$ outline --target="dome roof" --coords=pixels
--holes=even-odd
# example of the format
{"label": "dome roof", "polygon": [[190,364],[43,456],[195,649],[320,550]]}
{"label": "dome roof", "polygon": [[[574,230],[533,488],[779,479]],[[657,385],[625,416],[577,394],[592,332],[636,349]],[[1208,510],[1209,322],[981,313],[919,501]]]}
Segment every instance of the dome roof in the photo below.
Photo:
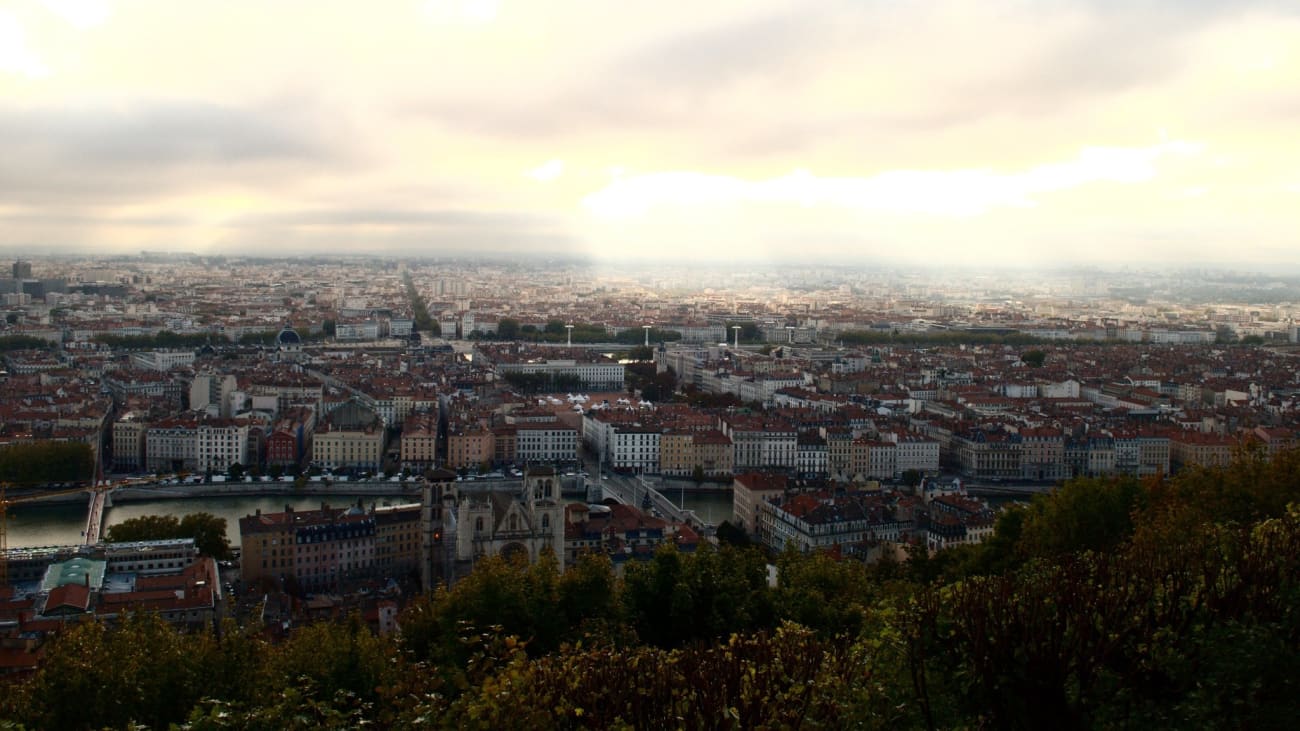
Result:
{"label": "dome roof", "polygon": [[278,335],[276,340],[277,344],[282,346],[287,345],[301,345],[301,338],[290,326],[286,325]]}

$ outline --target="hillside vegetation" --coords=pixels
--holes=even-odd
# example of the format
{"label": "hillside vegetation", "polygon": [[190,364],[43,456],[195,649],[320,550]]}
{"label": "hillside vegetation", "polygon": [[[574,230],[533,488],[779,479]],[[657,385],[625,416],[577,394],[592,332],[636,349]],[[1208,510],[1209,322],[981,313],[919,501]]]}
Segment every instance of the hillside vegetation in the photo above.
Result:
{"label": "hillside vegetation", "polygon": [[228,625],[219,636],[179,634],[151,616],[135,616],[111,631],[97,624],[80,625],[57,640],[36,677],[0,687],[0,707],[11,723],[31,728],[176,727],[190,729],[408,727],[502,729],[591,728],[1276,728],[1292,726],[1300,705],[1300,453],[1274,456],[1244,452],[1230,468],[1190,470],[1170,479],[1078,480],[1026,507],[1004,512],[993,538],[982,545],[870,567],[788,552],[778,557],[780,587],[767,588],[764,557],[754,549],[726,547],[682,554],[668,546],[618,580],[605,558],[589,556],[562,574],[553,560],[529,566],[488,559],[456,586],[417,600],[402,614],[400,636],[374,637],[357,618],[302,628],[277,645]]}

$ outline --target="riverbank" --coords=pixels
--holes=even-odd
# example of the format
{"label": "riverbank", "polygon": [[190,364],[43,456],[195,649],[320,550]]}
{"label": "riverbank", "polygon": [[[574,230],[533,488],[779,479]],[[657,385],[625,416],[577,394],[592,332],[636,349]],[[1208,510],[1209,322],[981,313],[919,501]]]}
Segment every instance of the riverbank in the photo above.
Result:
{"label": "riverbank", "polygon": [[422,498],[419,483],[396,483],[382,482],[307,483],[299,488],[291,483],[265,482],[225,484],[216,483],[192,485],[166,485],[130,487],[120,488],[112,492],[111,501],[115,504],[142,501],[177,499],[236,497],[265,497],[288,496],[292,497],[321,496],[325,497],[342,495],[378,497],[398,497],[409,498],[417,502]]}

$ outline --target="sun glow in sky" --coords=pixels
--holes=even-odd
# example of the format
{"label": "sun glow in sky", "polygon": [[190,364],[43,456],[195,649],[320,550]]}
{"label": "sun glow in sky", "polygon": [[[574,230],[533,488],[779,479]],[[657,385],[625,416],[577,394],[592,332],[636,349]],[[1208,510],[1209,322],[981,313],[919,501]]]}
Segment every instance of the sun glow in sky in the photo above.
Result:
{"label": "sun glow in sky", "polygon": [[1300,4],[1270,0],[928,0],[727,0],[709,3],[444,0],[398,2],[190,0],[6,0],[0,3],[0,228],[10,249],[92,251],[162,249],[220,253],[374,252],[397,254],[561,252],[599,257],[763,258],[972,263],[1216,263],[1257,268],[1300,253]]}

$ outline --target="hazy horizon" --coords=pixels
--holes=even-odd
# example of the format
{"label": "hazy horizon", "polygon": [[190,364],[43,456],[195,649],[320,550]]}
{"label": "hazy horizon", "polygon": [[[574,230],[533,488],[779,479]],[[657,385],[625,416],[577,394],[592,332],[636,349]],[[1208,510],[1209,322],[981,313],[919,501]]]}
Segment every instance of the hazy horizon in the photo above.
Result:
{"label": "hazy horizon", "polygon": [[754,0],[700,4],[443,0],[375,3],[61,0],[15,0],[0,8],[0,252],[101,254],[186,251],[201,255],[571,256],[584,261],[789,262],[1026,269],[1066,266],[1212,268],[1292,274],[1299,232],[1300,151],[1292,142],[1299,106],[1291,93],[1300,77],[1300,9],[1278,0],[1107,0],[883,2]]}

